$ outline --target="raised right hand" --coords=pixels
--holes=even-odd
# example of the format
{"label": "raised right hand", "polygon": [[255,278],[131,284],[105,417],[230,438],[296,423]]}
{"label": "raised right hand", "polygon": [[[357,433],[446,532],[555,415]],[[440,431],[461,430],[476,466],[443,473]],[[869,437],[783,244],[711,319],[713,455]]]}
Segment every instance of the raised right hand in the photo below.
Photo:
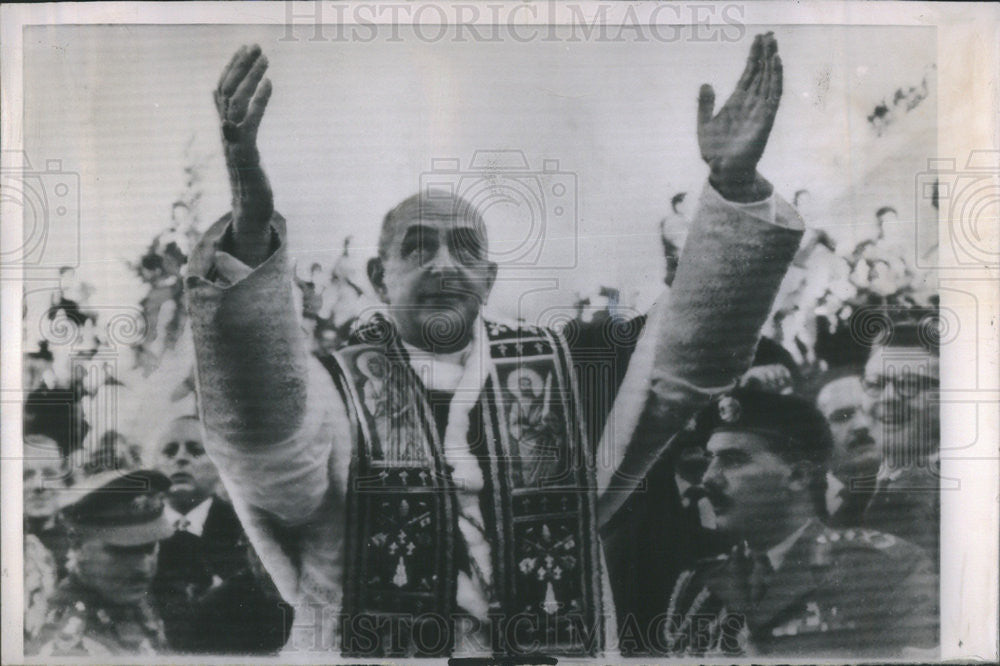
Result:
{"label": "raised right hand", "polygon": [[223,140],[228,156],[230,151],[236,151],[238,157],[247,158],[256,154],[256,138],[258,129],[272,90],[270,80],[262,78],[268,66],[268,60],[257,44],[250,47],[243,46],[235,53],[230,62],[223,71],[214,94],[215,102],[222,124]]}
{"label": "raised right hand", "polygon": [[253,268],[263,262],[270,249],[270,219],[273,212],[273,197],[269,184],[261,166],[256,142],[259,126],[272,91],[270,80],[263,78],[269,62],[258,45],[240,47],[223,71],[214,94],[215,103],[220,117],[224,149],[233,199],[233,255]]}

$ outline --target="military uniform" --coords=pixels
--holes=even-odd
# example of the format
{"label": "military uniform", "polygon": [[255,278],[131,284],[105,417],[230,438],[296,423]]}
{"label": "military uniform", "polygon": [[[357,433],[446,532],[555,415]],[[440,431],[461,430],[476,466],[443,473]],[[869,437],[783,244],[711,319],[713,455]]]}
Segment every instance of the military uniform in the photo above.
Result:
{"label": "military uniform", "polygon": [[135,605],[116,605],[103,600],[98,593],[86,587],[72,575],[59,585],[49,604],[49,610],[45,623],[34,641],[26,646],[26,654],[42,657],[53,656],[81,656],[98,657],[126,655],[152,655],[164,652],[166,647],[163,625],[158,614],[147,600]]}
{"label": "military uniform", "polygon": [[[150,655],[165,652],[166,644],[162,620],[151,604],[150,594],[133,603],[114,602],[98,583],[88,583],[76,568],[57,588],[49,601],[44,623],[25,647],[25,654],[40,657],[74,656],[107,657],[123,655]],[[156,471],[142,470],[130,472],[112,471],[95,475],[81,482],[89,489],[63,509],[69,528],[81,542],[96,540],[110,546],[131,547],[154,543],[171,535],[173,531],[164,516],[163,495],[170,485],[168,478]]]}
{"label": "military uniform", "polygon": [[739,549],[702,563],[681,575],[672,592],[662,636],[665,653],[705,656],[768,655],[783,658],[817,657],[898,656],[907,647],[930,649],[938,645],[937,573],[921,549],[892,535],[865,529],[834,529],[814,519],[791,545],[779,567],[763,576],[763,593],[755,604],[752,600],[752,561],[748,553]]}

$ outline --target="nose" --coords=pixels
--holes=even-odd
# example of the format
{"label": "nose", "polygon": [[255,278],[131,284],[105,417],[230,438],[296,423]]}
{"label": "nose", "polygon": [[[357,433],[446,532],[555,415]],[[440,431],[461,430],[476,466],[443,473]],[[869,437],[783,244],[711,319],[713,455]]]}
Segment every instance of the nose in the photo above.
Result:
{"label": "nose", "polygon": [[456,270],[458,266],[447,244],[442,243],[438,248],[432,260],[428,265],[428,269],[433,273],[440,274]]}
{"label": "nose", "polygon": [[702,477],[702,481],[701,485],[710,490],[722,490],[725,485],[725,480],[721,473],[719,464],[713,459],[709,464]]}

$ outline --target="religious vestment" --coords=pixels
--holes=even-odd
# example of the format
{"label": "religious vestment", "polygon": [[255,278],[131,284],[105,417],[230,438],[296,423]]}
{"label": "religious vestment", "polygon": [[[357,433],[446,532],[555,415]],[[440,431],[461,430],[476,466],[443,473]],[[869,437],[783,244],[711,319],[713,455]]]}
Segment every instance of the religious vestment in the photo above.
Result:
{"label": "religious vestment", "polygon": [[[294,303],[283,219],[273,215],[271,256],[252,270],[228,254],[231,220],[225,216],[207,232],[191,258],[187,282],[206,444],[250,538],[283,597],[296,608],[296,623],[285,651],[339,651],[354,656],[533,653],[599,655],[612,645],[615,616],[597,533],[642,486],[643,479],[674,432],[718,391],[726,390],[749,365],[764,318],[801,237],[801,220],[776,195],[752,205],[731,204],[707,185],[670,297],[659,302],[645,322],[616,322],[598,333],[567,326],[564,334],[542,326],[480,318],[468,348],[439,359],[402,342],[389,321],[363,329],[350,346],[323,362],[307,354]],[[628,436],[648,422],[646,404],[657,414],[655,439]]]}

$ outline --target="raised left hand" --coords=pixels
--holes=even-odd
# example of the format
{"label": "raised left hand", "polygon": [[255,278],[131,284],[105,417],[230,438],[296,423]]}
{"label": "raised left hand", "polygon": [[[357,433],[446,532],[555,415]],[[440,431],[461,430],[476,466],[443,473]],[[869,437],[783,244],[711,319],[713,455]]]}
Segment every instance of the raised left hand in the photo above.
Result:
{"label": "raised left hand", "polygon": [[709,84],[701,86],[698,108],[698,140],[702,157],[709,166],[711,182],[726,198],[739,201],[753,200],[755,183],[759,178],[756,172],[774,122],[782,92],[782,66],[777,43],[772,32],[755,37],[744,72],[733,93],[718,112],[714,113],[715,93]]}

